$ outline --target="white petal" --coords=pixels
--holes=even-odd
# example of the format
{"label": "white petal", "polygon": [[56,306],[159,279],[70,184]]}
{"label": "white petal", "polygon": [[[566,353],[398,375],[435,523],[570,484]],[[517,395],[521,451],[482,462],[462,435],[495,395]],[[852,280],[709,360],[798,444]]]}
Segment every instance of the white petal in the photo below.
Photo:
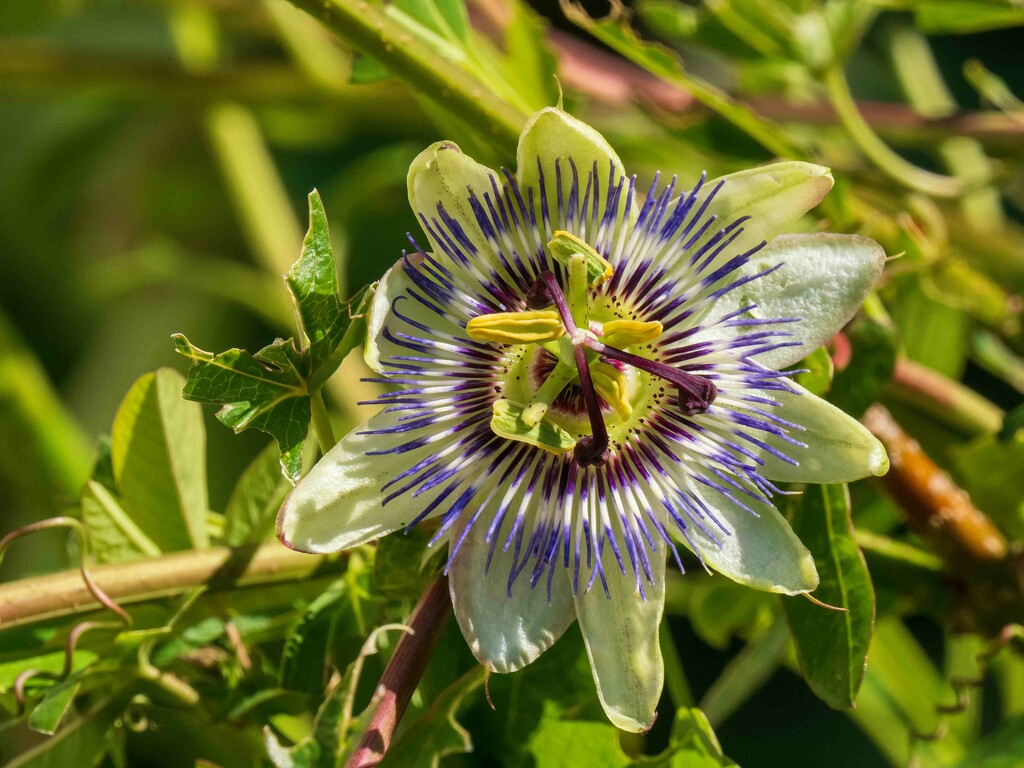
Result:
{"label": "white petal", "polygon": [[517,178],[522,188],[539,186],[538,161],[544,170],[545,178],[553,196],[556,189],[553,185],[555,175],[554,171],[556,158],[562,164],[563,182],[570,171],[567,161],[571,158],[580,172],[585,176],[596,162],[603,183],[611,164],[620,175],[624,175],[623,165],[618,156],[601,134],[587,124],[556,108],[546,108],[531,116],[521,135],[517,151]]}
{"label": "white petal", "polygon": [[766,478],[775,481],[825,483],[849,482],[873,475],[882,476],[889,470],[889,461],[883,445],[860,423],[838,408],[791,382],[793,392],[772,392],[767,394],[781,403],[781,407],[768,409],[784,420],[800,425],[805,430],[789,430],[789,436],[807,445],[805,449],[774,436],[761,434],[757,436],[782,453],[798,462],[798,466],[791,465],[766,452],[760,454],[765,463],[759,472]]}
{"label": "white petal", "polygon": [[486,240],[477,223],[476,217],[469,202],[471,190],[479,195],[491,192],[491,181],[498,178],[492,170],[478,163],[466,154],[452,141],[437,142],[419,154],[411,164],[407,179],[407,187],[410,205],[417,215],[432,219],[438,216],[437,206],[440,202],[451,216],[458,220],[468,236],[479,246]]}
{"label": "white petal", "polygon": [[603,559],[610,598],[606,595],[598,578],[589,593],[576,595],[576,609],[601,703],[610,721],[618,728],[632,732],[646,732],[653,724],[664,681],[664,666],[659,643],[659,631],[665,598],[666,544],[658,539],[655,553],[648,550],[654,583],[643,582],[645,600],[638,593],[634,576],[622,574],[608,546]]}
{"label": "white petal", "polygon": [[779,264],[783,265],[773,272],[748,283],[725,296],[736,309],[753,303],[758,306],[748,314],[756,318],[800,318],[798,322],[771,327],[793,334],[793,340],[803,342],[798,346],[780,348],[757,355],[756,360],[767,367],[781,369],[797,362],[833,337],[853,316],[881,275],[886,253],[875,241],[860,236],[822,233],[778,237],[753,257],[743,270],[745,274],[754,274]]}
{"label": "white petal", "polygon": [[760,590],[792,595],[812,591],[819,582],[812,555],[799,540],[783,516],[771,505],[759,502],[744,495],[737,495],[756,515],[722,493],[690,480],[689,491],[700,498],[726,530],[719,529],[711,519],[702,521],[710,536],[695,525],[690,527],[689,535],[703,560],[709,567],[738,582]]}
{"label": "white petal", "polygon": [[[422,254],[414,253],[400,260],[386,272],[377,285],[368,314],[367,325],[367,335],[364,350],[364,360],[371,369],[379,373],[385,371],[382,362],[396,355],[407,356],[413,353],[406,347],[399,346],[385,337],[385,328],[422,338],[426,335],[423,330],[413,327],[394,314],[393,309],[397,309],[403,316],[431,330],[431,335],[437,340],[458,344],[469,343],[463,328],[456,325],[450,317],[439,313],[417,298],[424,295],[409,276],[407,269],[418,269],[424,260]],[[437,348],[434,353],[438,357],[452,357],[443,350]],[[444,311],[452,308],[431,301],[430,304]]]}
{"label": "white petal", "polygon": [[348,434],[318,462],[286,498],[279,512],[277,524],[279,538],[290,548],[309,553],[326,553],[354,547],[406,526],[415,519],[440,492],[444,484],[416,496],[411,492],[402,493],[384,504],[385,497],[402,487],[402,480],[385,490],[383,486],[441,447],[438,441],[405,452],[368,455],[408,442],[409,433],[387,434],[365,434],[368,432],[395,427],[402,412],[381,412]]}
{"label": "white petal", "polygon": [[[502,497],[497,494],[496,501],[483,511],[458,548],[449,566],[449,584],[456,619],[475,657],[490,669],[502,673],[515,671],[532,662],[561,636],[575,618],[575,608],[567,572],[560,562],[556,563],[549,598],[546,577],[531,588],[529,566],[509,588],[508,578],[513,561],[513,548],[502,552],[503,536],[497,543],[489,570],[485,570],[490,544],[484,539]],[[460,521],[453,529],[450,540],[451,547],[455,547],[464,531],[466,521]],[[532,524],[530,515],[526,522],[528,531]]]}
{"label": "white petal", "polygon": [[[506,282],[513,282],[498,257],[501,245],[487,240],[470,202],[475,197],[481,200],[485,194],[493,198],[492,181],[501,187],[501,181],[495,172],[480,164],[467,155],[453,142],[437,142],[419,154],[411,164],[407,179],[409,202],[427,236],[432,256],[441,262],[457,283],[474,295],[481,292],[481,285],[488,283],[492,272],[498,272]],[[445,223],[438,206],[457,223],[451,226]],[[463,236],[468,239],[469,243],[460,242]],[[458,251],[454,257],[448,250]]]}
{"label": "white petal", "polygon": [[743,231],[728,249],[732,254],[738,254],[755,246],[763,240],[770,240],[791,223],[816,206],[832,188],[834,181],[828,168],[810,163],[787,161],[734,173],[706,182],[698,201],[702,200],[723,181],[724,185],[707,207],[706,215],[717,215],[723,225],[744,216],[751,217],[743,225]]}

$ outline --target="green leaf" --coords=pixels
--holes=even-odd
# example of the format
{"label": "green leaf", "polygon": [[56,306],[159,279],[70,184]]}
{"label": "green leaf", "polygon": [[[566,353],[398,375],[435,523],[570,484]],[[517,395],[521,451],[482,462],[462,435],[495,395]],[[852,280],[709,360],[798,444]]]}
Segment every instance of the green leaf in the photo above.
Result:
{"label": "green leaf", "polygon": [[100,763],[107,751],[106,735],[120,711],[109,699],[103,701],[59,730],[56,734],[19,755],[6,764],[6,768],[67,768],[71,766],[78,768],[92,768]]}
{"label": "green leaf", "polygon": [[[14,643],[10,643],[14,650],[6,652],[0,658],[0,694],[12,690],[14,682],[19,675],[30,669],[42,674],[59,675],[63,673],[67,655],[63,649],[43,652],[36,654],[26,653]],[[74,657],[73,671],[85,668],[97,660],[98,656],[94,651],[83,649],[76,649]],[[7,640],[11,639],[8,633]]]}
{"label": "green leaf", "polygon": [[117,499],[105,486],[95,480],[89,480],[83,488],[80,501],[82,520],[89,534],[90,553],[100,562],[108,563],[135,560],[146,557],[154,557],[161,554],[161,550],[139,527],[128,513],[122,508]]}
{"label": "green leaf", "polygon": [[697,708],[682,708],[677,711],[673,724],[670,745],[665,754],[672,756],[668,765],[674,768],[736,768],[736,763],[724,755],[716,735],[703,712]]}
{"label": "green leaf", "polygon": [[387,536],[378,541],[373,559],[372,580],[374,591],[385,597],[415,599],[422,593],[423,586],[431,576],[425,572],[428,561],[440,557],[448,557],[445,548],[430,548],[428,544],[433,534],[424,526],[413,526],[401,535]]}
{"label": "green leaf", "polygon": [[209,543],[206,525],[208,509],[205,430],[200,408],[183,400],[180,393],[185,380],[173,369],[162,368],[137,380],[124,399],[116,415],[112,432],[111,456],[114,474],[123,507],[137,527],[163,552],[206,547]]}
{"label": "green leaf", "polygon": [[544,701],[544,718],[529,743],[529,753],[533,756],[535,768],[572,768],[583,765],[607,768],[627,768],[631,763],[618,744],[618,730],[606,722],[564,720],[556,719],[557,708],[549,701]]}
{"label": "green leaf", "polygon": [[1004,722],[997,730],[974,745],[962,761],[956,764],[955,768],[1019,768],[1024,750],[1024,715],[1019,715]]}
{"label": "green leaf", "polygon": [[232,492],[225,509],[223,543],[228,546],[235,547],[262,542],[272,533],[277,510],[292,486],[281,476],[277,445],[271,443],[252,461],[239,478]]}
{"label": "green leaf", "polygon": [[950,450],[959,480],[974,502],[982,510],[1004,531],[1014,539],[1024,538],[1024,501],[1020,489],[1020,479],[1024,473],[1024,435],[1019,434],[1004,442],[993,436],[983,436],[964,446],[954,445]]}
{"label": "green leaf", "polygon": [[713,578],[698,578],[696,575],[687,582],[687,615],[695,633],[708,645],[724,651],[735,636],[748,637],[755,636],[768,629],[774,621],[774,599],[770,594],[751,589],[732,581]]}
{"label": "green leaf", "polygon": [[51,687],[32,711],[27,720],[27,724],[30,729],[48,735],[54,734],[70,708],[81,686],[81,681],[77,679],[70,679]]}
{"label": "green leaf", "polygon": [[314,190],[308,195],[309,215],[309,228],[303,242],[302,253],[285,278],[300,319],[305,342],[302,349],[308,373],[307,391],[316,392],[336,370],[344,358],[361,340],[358,326],[373,294],[366,287],[346,302],[341,297],[335,258],[330,242],[327,218],[318,192]]}
{"label": "green leaf", "polygon": [[1001,3],[988,0],[928,0],[914,4],[915,18],[920,30],[927,34],[967,34],[1013,27],[1024,25],[1024,9],[1015,3]]}
{"label": "green leaf", "polygon": [[279,678],[282,687],[291,690],[321,691],[324,685],[330,644],[339,605],[346,595],[348,587],[344,581],[337,581],[312,602],[289,633],[282,656]]}
{"label": "green leaf", "polygon": [[870,650],[870,660],[857,706],[848,713],[876,744],[893,765],[906,765],[910,759],[911,748],[923,765],[950,765],[964,753],[956,728],[950,729],[941,740],[919,741],[910,734],[932,734],[944,716],[936,708],[937,703],[947,703],[953,695],[949,682],[943,678],[914,636],[896,616],[879,616]]}
{"label": "green leaf", "polygon": [[320,764],[320,748],[315,740],[305,741],[291,748],[283,746],[275,735],[267,725],[264,729],[264,741],[268,756],[275,768],[317,768]]}
{"label": "green leaf", "polygon": [[399,11],[412,21],[421,26],[425,30],[453,44],[466,44],[469,40],[469,24],[464,3],[460,0],[395,0],[389,5],[393,9]]}
{"label": "green leaf", "polygon": [[832,359],[824,347],[819,347],[796,366],[803,371],[795,377],[796,382],[815,395],[824,396],[831,386],[834,372]]}
{"label": "green leaf", "polygon": [[830,610],[806,600],[784,600],[783,604],[803,675],[814,693],[833,708],[841,709],[853,706],[864,675],[867,653],[873,630],[875,611],[874,590],[863,558],[854,540],[848,491],[844,485],[809,486],[790,506],[789,517],[797,534],[813,554],[820,579],[814,597],[843,611]]}
{"label": "green leaf", "polygon": [[310,399],[302,371],[305,362],[291,340],[278,340],[253,355],[237,348],[218,354],[206,352],[194,346],[181,334],[174,334],[176,350],[193,361],[182,395],[187,399],[203,403],[223,405],[217,414],[218,420],[236,432],[252,427],[269,434],[277,440],[281,455],[280,460],[285,476],[295,483],[302,474],[302,445],[307,433],[311,415]]}
{"label": "green leaf", "polygon": [[457,722],[456,716],[465,699],[486,680],[486,670],[478,665],[450,685],[436,697],[424,715],[404,731],[400,739],[390,748],[381,764],[385,768],[438,768],[442,759],[450,755],[472,753],[473,745],[469,732]]}
{"label": "green leaf", "polygon": [[904,283],[899,293],[899,301],[894,305],[892,315],[900,334],[900,338],[906,353],[909,358],[954,379],[959,379],[965,366],[968,334],[968,318],[963,310],[928,294],[918,281]]}

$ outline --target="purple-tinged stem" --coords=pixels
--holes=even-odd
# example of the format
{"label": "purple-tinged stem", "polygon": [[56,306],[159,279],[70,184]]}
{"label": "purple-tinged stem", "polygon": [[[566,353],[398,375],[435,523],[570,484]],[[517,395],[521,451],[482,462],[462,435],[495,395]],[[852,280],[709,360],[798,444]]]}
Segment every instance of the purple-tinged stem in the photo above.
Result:
{"label": "purple-tinged stem", "polygon": [[555,305],[566,331],[570,337],[575,335],[578,329],[565,296],[553,272],[549,270],[540,274],[535,287],[539,284],[544,286],[543,293],[539,290],[528,293],[528,301],[536,297],[542,296]]}
{"label": "purple-tinged stem", "polygon": [[395,731],[422,676],[432,651],[451,612],[451,605],[447,577],[441,574],[422,594],[409,620],[410,633],[403,635],[385,669],[369,706],[371,713],[368,723],[357,745],[345,764],[345,768],[370,768],[379,765],[391,744]]}
{"label": "purple-tinged stem", "polygon": [[620,361],[664,379],[675,385],[679,391],[679,407],[687,416],[705,412],[714,401],[717,395],[717,387],[711,379],[693,374],[665,364],[623,351],[593,339],[588,339],[586,345],[604,357]]}
{"label": "purple-tinged stem", "polygon": [[574,355],[580,381],[580,387],[587,409],[593,435],[580,437],[574,448],[573,455],[578,464],[582,466],[600,466],[607,462],[609,455],[609,438],[590,373],[585,351],[582,346],[574,346]]}
{"label": "purple-tinged stem", "polygon": [[[593,435],[581,437],[577,442],[572,455],[581,466],[601,466],[608,460],[609,438],[589,369],[589,365],[583,346],[574,343],[574,357],[579,377],[580,389],[586,406]],[[553,272],[549,271],[542,272],[527,294],[527,301],[536,303],[545,302],[541,306],[553,303],[558,311],[566,331],[570,338],[575,338],[579,331],[563,292]]]}

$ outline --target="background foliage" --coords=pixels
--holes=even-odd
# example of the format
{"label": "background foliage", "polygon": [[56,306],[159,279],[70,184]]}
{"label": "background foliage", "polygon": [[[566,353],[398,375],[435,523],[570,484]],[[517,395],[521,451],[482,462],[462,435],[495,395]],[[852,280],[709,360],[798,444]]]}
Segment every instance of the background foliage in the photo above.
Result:
{"label": "background foliage", "polygon": [[[1021,295],[1024,284],[1024,112],[1019,47],[1024,10],[1009,0],[709,0],[703,3],[639,0],[626,7],[480,0],[317,0],[10,0],[0,5],[0,490],[2,532],[32,533],[8,542],[0,588],[0,758],[15,766],[334,766],[365,729],[367,703],[417,598],[438,567],[415,532],[332,558],[294,556],[273,542],[272,519],[289,483],[315,460],[319,446],[366,417],[373,386],[360,382],[360,289],[381,275],[417,230],[404,192],[407,164],[429,142],[450,137],[483,162],[510,165],[523,116],[558,99],[560,81],[567,109],[600,128],[643,184],[659,169],[690,180],[706,169],[712,176],[786,156],[832,166],[838,186],[805,226],[874,236],[892,257],[879,289],[844,334],[806,360],[802,383],[868,423],[900,457],[886,481],[810,489],[786,510],[824,575],[819,598],[848,612],[757,593],[693,569],[670,580],[664,643],[668,679],[657,726],[642,738],[618,734],[600,713],[579,634],[574,630],[524,672],[483,680],[455,626],[445,628],[384,765],[661,766],[785,765],[1010,766],[1024,754],[1024,662],[1021,658],[1024,433]],[[241,391],[229,372],[263,361],[278,365],[257,392]],[[84,560],[114,602],[99,610],[75,567]],[[221,412],[180,398],[228,404]]]}

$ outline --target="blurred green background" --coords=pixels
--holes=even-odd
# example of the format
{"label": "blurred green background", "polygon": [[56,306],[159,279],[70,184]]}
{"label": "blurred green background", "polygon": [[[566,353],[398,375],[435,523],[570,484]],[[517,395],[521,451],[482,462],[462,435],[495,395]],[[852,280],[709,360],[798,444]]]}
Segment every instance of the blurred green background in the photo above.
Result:
{"label": "blurred green background", "polygon": [[[186,370],[169,337],[180,331],[204,349],[255,348],[293,332],[280,277],[299,254],[308,191],[319,188],[349,291],[376,280],[418,233],[404,190],[407,165],[428,143],[452,136],[484,162],[512,163],[509,155],[336,37],[282,0],[5,0],[0,12],[0,534],[76,507],[98,437],[108,432],[121,399],[138,376],[162,366]],[[834,169],[838,185],[823,215],[839,230],[866,232],[895,256],[879,294],[901,355],[968,387],[989,401],[986,416],[1019,408],[1024,387],[1020,313],[1024,268],[1024,112],[1011,94],[1024,92],[1019,7],[1008,2],[913,3],[845,3],[852,39],[835,43],[854,96],[879,135],[921,169],[983,181],[954,201],[921,194],[884,175],[830,109],[815,62],[781,47],[748,11],[752,3],[678,4],[651,0],[632,4],[636,29],[682,52],[690,73],[733,94],[780,124],[776,136]],[[471,20],[508,68],[485,80],[523,111],[555,102],[557,70],[569,109],[602,130],[643,185],[659,169],[690,180],[705,169],[711,176],[771,160],[777,154],[738,125],[596,41],[564,16],[557,3],[469,2]],[[742,765],[895,765],[848,715],[825,709],[793,671],[781,669],[717,729],[727,754]],[[1019,437],[999,443],[984,428],[956,426],[896,387],[883,395],[901,421],[1011,538],[1020,536],[1024,454]],[[669,625],[697,700],[770,618],[773,602],[765,596],[706,595],[699,585],[683,586]],[[908,614],[909,635],[948,681],[948,658],[982,641],[949,639],[950,612],[930,608],[876,576],[880,613]],[[242,470],[269,441],[261,432],[229,433],[206,407],[210,507],[221,511]],[[964,744],[1024,711],[1020,660],[998,683],[989,678]],[[71,564],[65,533],[52,531],[17,544],[0,568],[4,580],[64,568]],[[340,435],[367,410],[356,402],[372,395],[354,358],[335,377],[326,393]],[[876,486],[854,487],[854,521],[881,534],[911,538],[898,510]],[[463,720],[478,741],[478,757],[451,758],[445,764],[498,765],[502,752],[488,748],[488,709],[478,706]],[[131,743],[132,765],[182,765],[152,733]],[[563,657],[544,656],[548,670],[579,652],[579,640],[565,639]],[[519,48],[507,48],[508,12],[518,20]],[[981,79],[969,77],[974,59],[988,69]],[[819,4],[793,2],[805,16]],[[649,738],[667,740],[666,721]],[[474,60],[454,58],[459,66],[474,72]],[[608,8],[586,3],[595,16]]]}

